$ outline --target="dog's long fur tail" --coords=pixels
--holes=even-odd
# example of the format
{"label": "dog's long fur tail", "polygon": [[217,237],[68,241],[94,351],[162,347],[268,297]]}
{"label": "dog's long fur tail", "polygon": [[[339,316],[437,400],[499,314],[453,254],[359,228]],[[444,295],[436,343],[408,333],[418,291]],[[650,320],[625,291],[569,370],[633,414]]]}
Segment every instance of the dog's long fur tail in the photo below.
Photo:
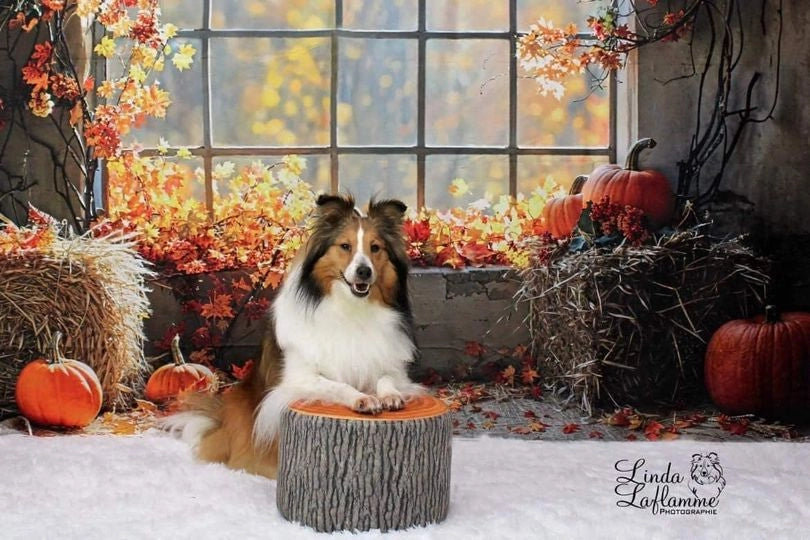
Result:
{"label": "dog's long fur tail", "polygon": [[164,418],[158,423],[158,427],[168,432],[175,437],[181,439],[196,450],[205,436],[222,425],[223,399],[219,396],[209,394],[193,393],[183,397],[181,404],[181,411]]}

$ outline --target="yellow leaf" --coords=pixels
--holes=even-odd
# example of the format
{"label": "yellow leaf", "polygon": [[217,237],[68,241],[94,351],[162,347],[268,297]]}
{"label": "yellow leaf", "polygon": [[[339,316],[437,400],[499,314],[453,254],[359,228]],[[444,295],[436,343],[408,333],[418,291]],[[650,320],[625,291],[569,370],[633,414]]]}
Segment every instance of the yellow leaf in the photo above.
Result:
{"label": "yellow leaf", "polygon": [[469,191],[469,187],[465,180],[461,178],[455,178],[451,183],[448,189],[448,191],[452,196],[457,197],[461,196],[465,194]]}
{"label": "yellow leaf", "polygon": [[193,56],[196,50],[193,46],[187,43],[183,43],[175,53],[172,58],[172,62],[179,71],[182,71],[191,67],[193,60]]}
{"label": "yellow leaf", "polygon": [[115,41],[111,39],[107,36],[104,36],[99,43],[95,46],[94,51],[97,54],[106,58],[112,57],[115,53],[116,48],[115,45]]}

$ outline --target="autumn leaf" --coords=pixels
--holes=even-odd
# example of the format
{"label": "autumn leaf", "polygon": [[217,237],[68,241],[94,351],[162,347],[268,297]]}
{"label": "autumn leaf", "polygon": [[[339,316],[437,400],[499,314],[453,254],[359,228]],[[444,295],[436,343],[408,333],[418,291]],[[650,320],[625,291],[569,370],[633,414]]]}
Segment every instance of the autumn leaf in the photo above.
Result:
{"label": "autumn leaf", "polygon": [[202,304],[200,312],[201,316],[205,318],[218,319],[227,318],[229,319],[234,317],[234,313],[231,305],[232,295],[228,294],[220,294],[214,293],[208,303]]}
{"label": "autumn leaf", "polygon": [[521,371],[521,382],[525,384],[530,385],[534,383],[534,381],[540,376],[536,370],[526,367]]}
{"label": "autumn leaf", "polygon": [[535,412],[531,410],[525,410],[523,416],[526,418],[537,418],[537,416]]}
{"label": "autumn leaf", "polygon": [[487,420],[482,423],[481,427],[484,429],[489,430],[493,428],[496,424],[496,423],[491,420]]}
{"label": "autumn leaf", "polygon": [[480,357],[484,354],[486,350],[484,346],[480,342],[474,341],[468,341],[465,346],[465,352],[468,356],[475,357]]}
{"label": "autumn leaf", "polygon": [[646,424],[644,430],[645,438],[649,440],[658,440],[661,436],[661,431],[663,430],[664,426],[660,423],[656,421],[651,421]]}
{"label": "autumn leaf", "polygon": [[580,425],[576,423],[568,423],[563,426],[562,431],[565,434],[571,434],[579,431],[580,429]]}
{"label": "autumn leaf", "polygon": [[601,432],[594,430],[588,434],[588,438],[595,439],[604,439],[604,434]]}
{"label": "autumn leaf", "polygon": [[481,414],[486,418],[487,418],[491,420],[497,420],[500,416],[501,415],[494,411],[485,411]]}
{"label": "autumn leaf", "polygon": [[535,422],[530,422],[528,426],[531,431],[534,432],[543,432],[550,426],[540,421],[533,421]]}
{"label": "autumn leaf", "polygon": [[516,370],[515,370],[514,366],[510,365],[500,372],[499,377],[499,382],[510,386],[514,386],[514,378]]}
{"label": "autumn leaf", "polygon": [[189,43],[183,43],[172,57],[172,64],[180,71],[190,68],[193,61],[193,56],[197,50]]}
{"label": "autumn leaf", "polygon": [[232,373],[236,379],[240,380],[244,380],[250,373],[254,367],[254,362],[252,359],[248,359],[242,366],[240,366],[233,364],[231,367]]}
{"label": "autumn leaf", "polygon": [[465,180],[461,178],[455,178],[450,184],[448,191],[453,197],[459,197],[469,192],[469,187]]}

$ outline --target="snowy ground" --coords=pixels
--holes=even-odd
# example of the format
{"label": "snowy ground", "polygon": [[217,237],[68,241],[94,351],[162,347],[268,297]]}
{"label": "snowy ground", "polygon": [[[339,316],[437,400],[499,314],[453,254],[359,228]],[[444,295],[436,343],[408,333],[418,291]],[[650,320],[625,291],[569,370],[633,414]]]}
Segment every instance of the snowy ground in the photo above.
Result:
{"label": "snowy ground", "polygon": [[[734,539],[806,537],[810,514],[810,478],[805,471],[810,459],[810,445],[793,443],[633,442],[547,442],[481,438],[454,440],[450,515],[443,524],[385,535],[397,538],[473,539],[576,538],[715,538],[734,534]],[[131,538],[166,539],[295,539],[327,536],[282,520],[275,507],[275,482],[212,465],[196,463],[185,445],[162,435],[151,433],[140,436],[87,436],[31,437],[17,434],[0,436],[0,539],[126,539]],[[636,504],[667,484],[671,494],[686,499],[692,454],[715,452],[722,467],[725,487],[719,497],[715,515],[654,515],[650,508],[618,507],[617,502],[631,500],[616,494],[617,478],[616,461],[643,458],[647,461],[635,479],[643,481],[642,470],[661,475],[671,461],[670,478],[676,473],[684,477],[680,484],[646,483],[636,497]],[[381,537],[379,531],[356,535],[361,538]]]}

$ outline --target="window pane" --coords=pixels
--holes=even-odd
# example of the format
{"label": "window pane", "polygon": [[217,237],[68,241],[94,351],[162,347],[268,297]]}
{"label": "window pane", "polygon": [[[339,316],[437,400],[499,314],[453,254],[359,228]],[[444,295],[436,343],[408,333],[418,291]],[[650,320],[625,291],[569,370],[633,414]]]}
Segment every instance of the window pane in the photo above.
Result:
{"label": "window pane", "polygon": [[580,76],[568,79],[566,95],[560,101],[551,95],[543,96],[538,93],[538,86],[533,80],[525,78],[518,79],[518,146],[571,146],[604,147],[609,146],[610,114],[610,104],[607,82],[603,83],[604,89],[593,90],[594,77],[586,73]]}
{"label": "window pane", "polygon": [[263,145],[282,146],[327,145],[329,141],[330,45],[327,38],[227,38],[211,40],[211,73],[213,136],[216,144],[233,145]]}
{"label": "window pane", "polygon": [[[159,82],[162,89],[168,92],[171,103],[166,110],[166,118],[149,117],[141,128],[134,129],[124,137],[124,142],[128,144],[136,141],[146,147],[156,147],[161,136],[173,146],[201,146],[203,142],[203,91],[200,54],[201,40],[176,39],[171,42],[175,50],[185,43],[189,43],[198,51],[195,55],[190,70],[178,71],[168,59],[162,72],[153,71],[146,83],[152,80]],[[120,76],[123,69],[118,59],[108,62],[108,73],[115,77]],[[129,51],[126,51],[124,59],[129,58]]]}
{"label": "window pane", "polygon": [[[426,157],[425,202],[426,206],[439,209],[466,205],[471,202],[484,198],[494,200],[501,195],[508,194],[508,156],[486,155],[436,155]],[[459,196],[452,196],[448,190],[452,181],[459,178],[463,179],[469,188],[468,192]]]}
{"label": "window pane", "polygon": [[200,8],[200,4],[199,0],[161,0],[160,5],[162,15],[161,19],[163,23],[171,23],[182,29],[197,29],[203,27],[203,12]]}
{"label": "window pane", "polygon": [[341,145],[410,145],[416,142],[417,99],[416,92],[417,42],[413,40],[395,39],[341,39],[340,44],[338,99],[338,140]]}
{"label": "window pane", "polygon": [[376,199],[388,198],[397,198],[401,200],[411,208],[416,208],[416,156],[394,155],[353,155],[344,154],[339,157],[339,168],[340,190],[352,193],[361,208],[365,208],[369,200],[373,195]]}
{"label": "window pane", "polygon": [[[228,184],[228,179],[237,176],[244,168],[254,166],[260,162],[262,166],[278,169],[278,165],[282,162],[283,156],[220,156],[213,158],[212,163],[213,167],[212,174],[215,202],[217,197],[225,196],[231,193]],[[330,185],[330,159],[328,155],[309,154],[298,156],[306,165],[300,177],[304,181],[310,184],[315,192],[331,192]]]}
{"label": "window pane", "polygon": [[418,22],[417,18],[418,12],[418,0],[343,0],[343,27],[351,29],[382,30],[417,30]]}
{"label": "window pane", "polygon": [[608,156],[542,156],[526,155],[518,156],[517,189],[519,193],[529,194],[536,188],[544,186],[549,179],[564,188],[567,192],[577,175],[587,175],[598,165],[609,163]]}
{"label": "window pane", "polygon": [[508,113],[509,107],[507,70],[509,50],[509,43],[505,40],[431,40],[427,42],[426,59],[426,138],[429,145],[505,146],[508,141]]}
{"label": "window pane", "polygon": [[430,0],[426,2],[427,12],[427,25],[430,30],[455,31],[505,31],[509,29],[509,0]]}
{"label": "window pane", "polygon": [[535,23],[538,19],[543,18],[552,22],[558,27],[564,27],[571,22],[575,23],[579,32],[589,32],[586,21],[589,16],[597,14],[610,4],[611,0],[517,0],[517,20],[518,30],[522,32],[528,31],[530,25]]}
{"label": "window pane", "polygon": [[330,28],[334,26],[334,0],[212,0],[211,28],[272,29],[315,29]]}

